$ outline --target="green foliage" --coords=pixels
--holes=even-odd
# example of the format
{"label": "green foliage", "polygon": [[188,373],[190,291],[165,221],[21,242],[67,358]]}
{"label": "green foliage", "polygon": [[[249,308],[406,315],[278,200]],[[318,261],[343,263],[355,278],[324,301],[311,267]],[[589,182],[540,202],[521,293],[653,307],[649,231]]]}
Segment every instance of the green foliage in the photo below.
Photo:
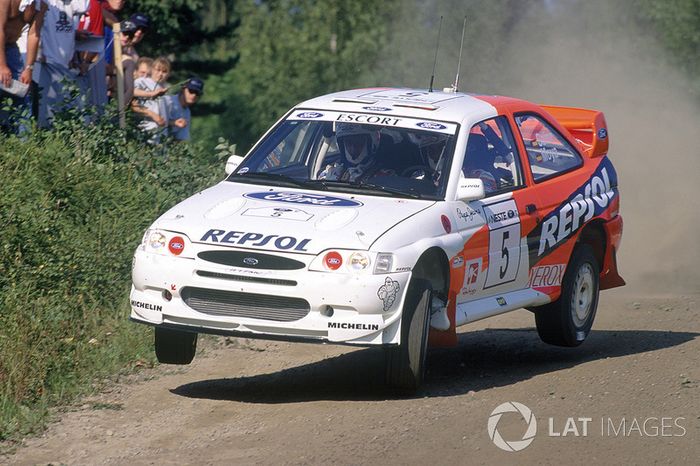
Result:
{"label": "green foliage", "polygon": [[672,53],[677,63],[693,80],[696,94],[700,95],[700,0],[633,0],[639,7],[640,16],[653,24],[665,45]]}
{"label": "green foliage", "polygon": [[294,1],[282,0],[265,2],[248,0],[239,7],[242,21],[237,31],[237,44],[240,55],[237,66],[218,79],[207,83],[207,93],[228,104],[220,117],[218,127],[210,131],[232,135],[243,147],[248,148],[273,122],[299,101],[321,94],[358,85],[359,77],[373,66],[387,32],[389,16],[397,1],[377,2],[366,0],[348,2],[337,0],[322,2],[311,0]]}
{"label": "green foliage", "polygon": [[215,155],[205,156],[198,147],[170,142],[158,147],[144,143],[141,133],[120,130],[109,116],[87,126],[84,122],[87,115],[79,112],[59,117],[52,131],[34,130],[20,138],[0,136],[0,270],[0,439],[32,430],[42,419],[41,414],[49,405],[65,401],[88,388],[96,376],[107,376],[133,360],[152,360],[151,333],[147,328],[127,322],[131,257],[145,230],[156,217],[179,200],[220,179],[223,175],[224,162]]}

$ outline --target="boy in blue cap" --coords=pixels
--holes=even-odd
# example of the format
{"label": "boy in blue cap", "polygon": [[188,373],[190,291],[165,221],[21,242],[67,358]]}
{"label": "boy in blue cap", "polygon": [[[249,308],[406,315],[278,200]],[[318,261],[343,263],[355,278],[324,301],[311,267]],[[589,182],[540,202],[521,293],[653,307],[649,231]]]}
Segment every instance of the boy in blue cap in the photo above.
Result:
{"label": "boy in blue cap", "polygon": [[166,104],[170,134],[178,141],[185,141],[190,139],[190,134],[191,114],[190,109],[198,100],[203,93],[204,89],[204,83],[199,77],[191,77],[184,83],[180,92],[175,95],[168,96],[166,100]]}

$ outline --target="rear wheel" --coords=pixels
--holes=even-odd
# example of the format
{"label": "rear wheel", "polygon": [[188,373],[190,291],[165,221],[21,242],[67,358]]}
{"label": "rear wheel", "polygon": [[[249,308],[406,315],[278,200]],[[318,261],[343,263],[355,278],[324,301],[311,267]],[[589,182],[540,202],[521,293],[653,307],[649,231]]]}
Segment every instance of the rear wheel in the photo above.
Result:
{"label": "rear wheel", "polygon": [[597,308],[599,293],[599,266],[590,246],[582,243],[575,248],[563,279],[561,295],[558,300],[535,309],[536,324],[539,336],[544,342],[559,346],[572,347],[580,345],[587,337],[591,329]]}
{"label": "rear wheel", "polygon": [[408,289],[403,309],[401,328],[401,342],[399,346],[386,348],[386,381],[387,385],[409,395],[415,393],[423,382],[425,372],[428,335],[430,322],[430,305],[432,293],[432,288],[430,282],[424,279],[412,279]]}
{"label": "rear wheel", "polygon": [[188,332],[157,327],[155,329],[155,350],[157,358],[160,363],[185,365],[190,363],[193,359],[196,353],[197,333]]}

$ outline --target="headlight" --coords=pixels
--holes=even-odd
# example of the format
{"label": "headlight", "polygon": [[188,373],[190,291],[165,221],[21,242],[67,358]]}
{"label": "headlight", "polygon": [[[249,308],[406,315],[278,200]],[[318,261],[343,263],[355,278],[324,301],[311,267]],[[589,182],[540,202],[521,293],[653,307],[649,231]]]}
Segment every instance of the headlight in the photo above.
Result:
{"label": "headlight", "polygon": [[155,231],[150,234],[148,241],[148,246],[157,253],[160,250],[165,247],[166,241],[166,237],[160,231]]}
{"label": "headlight", "polygon": [[316,271],[346,273],[364,273],[377,274],[392,273],[394,259],[393,255],[389,253],[375,253],[363,251],[343,250],[326,250],[316,257],[309,267],[309,270]]}
{"label": "headlight", "polygon": [[366,253],[362,252],[355,252],[350,255],[349,262],[349,267],[355,271],[359,271],[364,270],[368,268],[371,262],[369,257]]}
{"label": "headlight", "polygon": [[186,235],[165,230],[149,229],[144,235],[140,249],[146,252],[170,256],[193,258],[193,249],[189,240]]}

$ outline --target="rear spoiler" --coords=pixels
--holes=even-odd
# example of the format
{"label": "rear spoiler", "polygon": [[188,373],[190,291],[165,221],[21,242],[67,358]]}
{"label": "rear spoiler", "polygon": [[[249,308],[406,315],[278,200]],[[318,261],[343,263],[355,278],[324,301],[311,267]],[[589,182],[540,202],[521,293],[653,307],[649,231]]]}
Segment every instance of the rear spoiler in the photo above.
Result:
{"label": "rear spoiler", "polygon": [[569,107],[549,106],[542,105],[541,107],[551,114],[562,126],[566,128],[579,143],[585,155],[591,158],[600,157],[607,154],[609,143],[607,127],[604,114],[600,111]]}

